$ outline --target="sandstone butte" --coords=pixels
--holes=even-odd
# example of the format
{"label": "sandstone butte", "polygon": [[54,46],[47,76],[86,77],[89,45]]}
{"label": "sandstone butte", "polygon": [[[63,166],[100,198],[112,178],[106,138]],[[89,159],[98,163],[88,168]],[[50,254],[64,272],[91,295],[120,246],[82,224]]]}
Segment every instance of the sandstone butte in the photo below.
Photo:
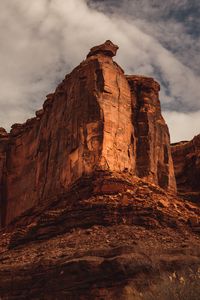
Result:
{"label": "sandstone butte", "polygon": [[136,75],[125,75],[123,70],[113,59],[118,49],[110,40],[103,44],[92,48],[84,61],[78,66],[59,84],[54,93],[48,95],[42,109],[36,112],[36,117],[28,120],[23,124],[14,124],[9,134],[0,127],[0,215],[1,219],[0,260],[0,299],[143,299],[167,278],[176,272],[176,279],[183,272],[196,272],[200,266],[200,210],[199,206],[200,188],[200,136],[195,137],[191,142],[182,142],[171,145],[168,128],[161,114],[159,95],[160,85],[152,78]]}

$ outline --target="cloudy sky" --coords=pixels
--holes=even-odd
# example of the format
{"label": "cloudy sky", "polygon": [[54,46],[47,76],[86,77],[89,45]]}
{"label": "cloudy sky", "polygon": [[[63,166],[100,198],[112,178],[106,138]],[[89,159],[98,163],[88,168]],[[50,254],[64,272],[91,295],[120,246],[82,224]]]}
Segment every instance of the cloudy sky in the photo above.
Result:
{"label": "cloudy sky", "polygon": [[78,64],[83,60],[91,47],[110,39],[120,47],[115,59],[123,67],[127,74],[140,74],[152,76],[160,82],[161,86],[160,98],[164,117],[169,125],[172,141],[187,140],[200,132],[200,0],[194,0],[104,0],[99,1],[85,0],[0,0],[0,7],[0,105],[0,125],[9,130],[11,124],[24,121],[34,115],[34,111],[41,107],[46,95],[54,90],[57,84]]}

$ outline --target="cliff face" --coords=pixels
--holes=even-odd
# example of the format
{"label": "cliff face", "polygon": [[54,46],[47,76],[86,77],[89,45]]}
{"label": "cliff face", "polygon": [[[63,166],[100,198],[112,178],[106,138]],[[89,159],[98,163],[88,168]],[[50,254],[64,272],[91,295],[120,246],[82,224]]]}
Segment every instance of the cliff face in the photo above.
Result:
{"label": "cliff face", "polygon": [[70,187],[70,185],[82,176],[92,174],[93,170],[125,171],[146,179],[166,189],[176,190],[169,143],[169,136],[168,129],[161,115],[158,94],[159,86],[153,79],[136,76],[125,76],[123,70],[111,59],[119,48],[108,41],[105,44],[92,48],[86,59],[66,77],[53,94],[48,95],[42,110],[36,112],[36,118],[30,119],[24,124],[13,124],[9,139],[8,147],[6,151],[6,181],[4,182],[6,209],[5,223],[7,224],[14,218],[32,207],[50,202]]}
{"label": "cliff face", "polygon": [[196,135],[191,141],[186,142],[182,142],[174,144],[173,143],[171,147],[174,164],[175,174],[177,183],[178,191],[183,192],[200,192],[200,135]]}
{"label": "cliff face", "polygon": [[5,223],[5,219],[6,211],[5,212],[6,206],[6,187],[5,189],[6,183],[6,158],[8,139],[8,135],[4,128],[0,128],[0,213],[0,224],[4,224]]}
{"label": "cliff face", "polygon": [[[42,109],[36,112],[36,117],[23,124],[14,124],[9,134],[0,128],[0,208],[3,227],[0,231],[0,299],[105,299],[145,299],[145,293],[153,290],[163,277],[165,281],[174,273],[178,283],[179,276],[192,271],[197,276],[200,265],[200,210],[198,204],[184,201],[176,195],[176,186],[167,125],[161,115],[159,97],[159,84],[151,78],[140,76],[126,76],[123,71],[112,59],[119,47],[108,41],[103,44],[92,48],[86,59],[67,76],[53,94],[48,95]],[[185,150],[190,160],[198,166],[196,141]],[[183,153],[176,166],[176,150],[179,157],[181,147],[172,148],[176,169],[183,170]],[[159,295],[150,299],[161,299],[163,295]],[[189,155],[195,152],[195,160]],[[191,184],[187,179],[184,183]]]}
{"label": "cliff face", "polygon": [[170,140],[168,128],[161,114],[159,95],[160,85],[151,78],[139,76],[126,76],[127,79],[131,88],[133,108],[132,109],[132,123],[135,129],[136,149],[136,175],[141,178],[144,178],[151,182],[156,184],[165,189],[175,190],[176,188],[173,166],[169,141]]}

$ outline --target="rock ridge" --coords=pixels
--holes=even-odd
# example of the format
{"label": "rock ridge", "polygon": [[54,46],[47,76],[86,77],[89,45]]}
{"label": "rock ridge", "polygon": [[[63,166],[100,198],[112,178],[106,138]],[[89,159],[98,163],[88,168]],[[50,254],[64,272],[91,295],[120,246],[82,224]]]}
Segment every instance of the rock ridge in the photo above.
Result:
{"label": "rock ridge", "polygon": [[5,153],[6,164],[5,178],[2,188],[4,196],[1,195],[2,203],[6,203],[6,215],[1,216],[2,222],[7,224],[26,210],[35,206],[50,202],[49,195],[55,196],[61,192],[67,190],[71,184],[85,174],[90,174],[96,170],[124,172],[130,172],[135,175],[158,185],[167,190],[176,191],[176,186],[170,147],[168,128],[161,114],[159,96],[159,85],[154,79],[142,76],[125,76],[123,70],[112,59],[119,47],[107,40],[104,44],[92,48],[84,61],[69,74],[65,78],[58,86],[54,93],[48,95],[42,109],[36,111],[36,117],[28,120],[23,124],[13,124],[10,134],[6,135],[7,143]]}

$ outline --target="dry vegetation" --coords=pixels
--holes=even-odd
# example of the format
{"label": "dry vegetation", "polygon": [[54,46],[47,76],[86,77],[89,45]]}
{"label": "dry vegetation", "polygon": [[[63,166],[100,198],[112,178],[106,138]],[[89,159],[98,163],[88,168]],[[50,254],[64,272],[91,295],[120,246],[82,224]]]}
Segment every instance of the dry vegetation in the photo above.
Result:
{"label": "dry vegetation", "polygon": [[200,268],[196,270],[189,269],[183,273],[182,274],[178,274],[175,272],[164,278],[161,283],[153,288],[152,291],[142,297],[143,299],[148,300],[199,300],[200,298]]}

